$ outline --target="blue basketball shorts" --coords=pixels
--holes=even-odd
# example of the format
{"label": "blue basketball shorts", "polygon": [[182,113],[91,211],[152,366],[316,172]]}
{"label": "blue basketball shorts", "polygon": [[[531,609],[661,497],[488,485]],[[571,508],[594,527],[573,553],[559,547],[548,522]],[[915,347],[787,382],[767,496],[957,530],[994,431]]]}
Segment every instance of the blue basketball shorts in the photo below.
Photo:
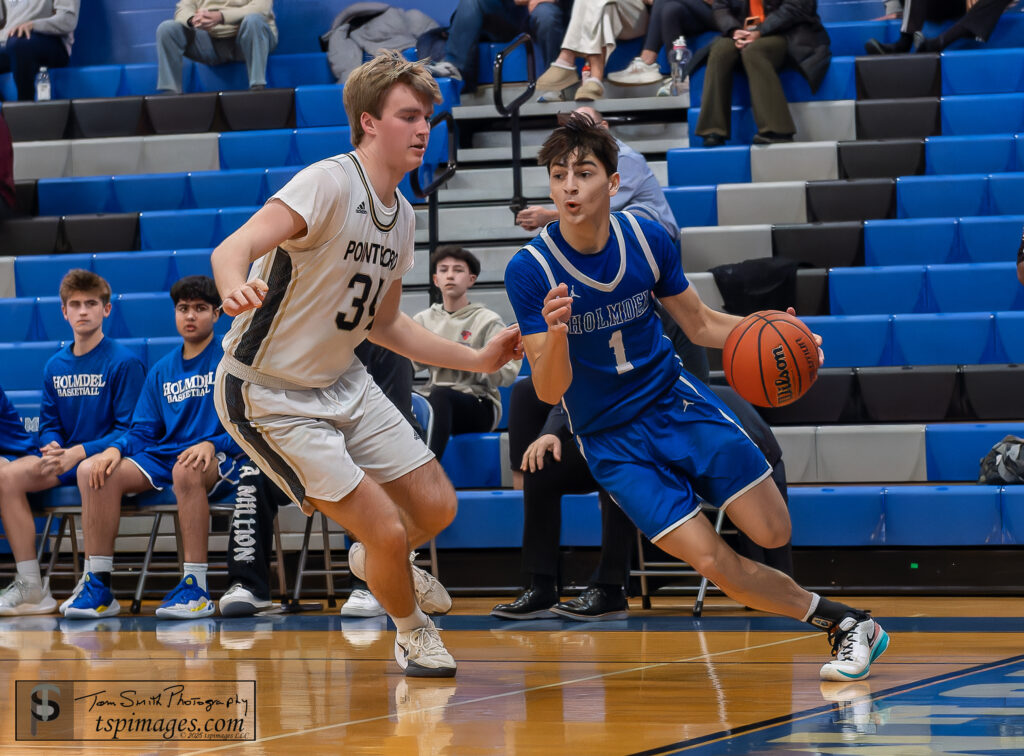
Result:
{"label": "blue basketball shorts", "polygon": [[[143,451],[123,460],[135,464],[156,490],[160,491],[173,486],[173,469],[181,450],[173,452],[163,452]],[[218,477],[208,493],[208,498],[212,499],[237,484],[236,467],[238,460],[221,452],[215,455],[213,463],[218,465]]]}
{"label": "blue basketball shorts", "polygon": [[598,433],[579,436],[578,443],[594,477],[650,540],[655,542],[700,512],[700,500],[721,508],[772,474],[772,468],[731,412],[711,390],[698,380],[684,373],[673,389],[643,412],[633,423]]}

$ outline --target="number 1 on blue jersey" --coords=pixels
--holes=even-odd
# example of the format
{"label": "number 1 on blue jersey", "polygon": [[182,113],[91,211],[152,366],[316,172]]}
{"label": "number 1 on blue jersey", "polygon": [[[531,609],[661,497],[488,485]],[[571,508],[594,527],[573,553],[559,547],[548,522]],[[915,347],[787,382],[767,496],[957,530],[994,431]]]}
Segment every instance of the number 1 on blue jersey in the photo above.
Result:
{"label": "number 1 on blue jersey", "polygon": [[620,375],[633,369],[633,365],[626,358],[622,332],[621,329],[613,332],[608,344],[612,348],[616,361],[616,371]]}

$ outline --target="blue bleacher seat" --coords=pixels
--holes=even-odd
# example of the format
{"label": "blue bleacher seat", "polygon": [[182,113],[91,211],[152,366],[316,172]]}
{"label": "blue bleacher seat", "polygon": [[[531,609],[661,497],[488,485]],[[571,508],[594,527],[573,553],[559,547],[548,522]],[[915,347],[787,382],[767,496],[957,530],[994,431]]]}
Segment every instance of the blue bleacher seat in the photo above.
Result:
{"label": "blue bleacher seat", "polygon": [[[891,33],[892,23],[885,21],[856,21],[854,22],[837,22],[827,23],[827,29],[830,39],[830,46],[833,56],[861,56],[865,55],[864,42],[872,37],[886,42],[898,34],[898,27],[895,35]],[[820,5],[819,12],[826,6]]]}
{"label": "blue bleacher seat", "polygon": [[501,486],[501,473],[500,434],[495,433],[453,435],[450,439],[441,462],[453,485],[457,488],[497,488]]}
{"label": "blue bleacher seat", "polygon": [[790,487],[788,506],[792,523],[792,545],[797,546],[868,546],[881,544],[884,531],[884,489],[874,486],[847,486],[843,487]]}
{"label": "blue bleacher seat", "polygon": [[167,293],[139,293],[119,295],[113,303],[113,310],[120,319],[125,329],[124,333],[129,338],[141,338],[177,335],[173,305]]}
{"label": "blue bleacher seat", "polygon": [[899,218],[925,218],[987,215],[987,175],[970,174],[965,175],[925,176],[906,176],[898,178],[896,183],[897,197],[897,214]]}
{"label": "blue bleacher seat", "polygon": [[1016,134],[1014,139],[1015,145],[1015,156],[1016,160],[1015,165],[1018,170],[1024,170],[1024,134]]}
{"label": "blue bleacher seat", "polygon": [[522,491],[508,490],[488,490],[484,491],[458,491],[458,512],[454,521],[435,537],[437,548],[518,548],[522,545],[523,519]]}
{"label": "blue bleacher seat", "polygon": [[145,338],[136,338],[121,338],[117,339],[118,343],[127,348],[137,356],[142,362],[146,370],[151,366],[148,362],[147,341]]}
{"label": "blue bleacher seat", "polygon": [[58,216],[65,215],[108,212],[117,209],[113,207],[111,179],[109,176],[90,176],[88,177],[56,178],[44,178],[39,180],[37,187],[40,214]]}
{"label": "blue bleacher seat", "polygon": [[[757,130],[750,107],[740,107],[732,106],[731,111],[731,135],[727,142],[729,146],[750,145]],[[688,134],[690,145],[697,147],[702,146],[702,139],[696,135],[695,130],[699,119],[700,107],[690,107],[687,112]],[[734,91],[738,91],[739,87],[734,87]]]}
{"label": "blue bleacher seat", "polygon": [[1021,92],[1024,88],[1022,73],[1024,69],[1024,49],[947,50],[941,55],[942,95],[950,95],[988,94]]}
{"label": "blue bleacher seat", "polygon": [[928,312],[925,291],[925,266],[889,266],[885,267],[856,267],[831,269],[828,276],[830,309],[833,315],[858,315],[921,312]]}
{"label": "blue bleacher seat", "polygon": [[264,198],[271,196],[281,189],[301,168],[301,166],[288,166],[284,167],[266,168],[265,175]]}
{"label": "blue bleacher seat", "polygon": [[146,349],[146,363],[150,368],[160,359],[173,349],[181,346],[182,340],[180,336],[170,336],[150,337],[145,339]]}
{"label": "blue bleacher seat", "polygon": [[999,175],[990,175],[988,183],[990,213],[996,215],[1024,214],[1024,173],[1008,173]]}
{"label": "blue bleacher seat", "polygon": [[191,88],[185,91],[211,92],[245,90],[249,89],[249,80],[245,65],[241,63],[226,63],[214,66],[199,64],[194,67],[194,77],[191,84]]}
{"label": "blue bleacher seat", "polygon": [[[856,98],[855,64],[853,56],[840,56],[833,53],[827,72],[817,91],[812,91],[807,80],[800,71],[790,65],[780,70],[780,78],[788,102],[851,100]],[[857,54],[863,54],[863,49]]]}
{"label": "blue bleacher seat", "polygon": [[93,66],[56,68],[50,70],[53,99],[68,99],[114,97],[118,95],[122,78],[122,65],[101,65]]}
{"label": "blue bleacher seat", "polygon": [[37,337],[42,341],[61,341],[73,339],[73,331],[68,321],[64,318],[60,296],[41,296],[36,298],[36,311]]}
{"label": "blue bleacher seat", "polygon": [[[494,61],[497,54],[507,47],[509,43],[484,43],[479,46],[478,69],[478,84],[490,84],[494,82]],[[520,46],[511,53],[504,61],[502,71],[502,82],[527,82],[527,59],[525,46]],[[535,47],[536,76],[539,77],[544,71],[542,58],[539,52]]]}
{"label": "blue bleacher seat", "polygon": [[925,138],[926,171],[929,174],[971,174],[1012,171],[1015,163],[1013,135],[977,135],[973,136],[936,136]]}
{"label": "blue bleacher seat", "polygon": [[60,283],[64,275],[72,268],[93,270],[93,254],[62,254],[59,255],[19,256],[15,258],[14,268],[17,297],[55,296],[59,291]]}
{"label": "blue bleacher seat", "polygon": [[214,245],[218,244],[242,225],[260,208],[256,207],[229,207],[218,210],[218,222],[214,239]]}
{"label": "blue bleacher seat", "polygon": [[[998,544],[1002,542],[999,486],[905,486],[887,488],[885,494],[886,546],[969,546],[987,544]],[[975,479],[977,475],[977,463],[975,462]]]}
{"label": "blue bleacher seat", "polygon": [[980,461],[997,442],[1007,435],[1024,435],[1024,423],[1015,422],[1011,423],[959,423],[931,424],[926,427],[926,447],[927,475],[929,481],[974,482],[979,478]]}
{"label": "blue bleacher seat", "polygon": [[972,262],[993,262],[1007,260],[1007,250],[1015,248],[1019,242],[1022,227],[1024,227],[1024,214],[1015,216],[968,218],[961,218],[958,222],[960,257]]}
{"label": "blue bleacher seat", "polygon": [[998,94],[947,96],[941,97],[941,134],[948,135],[993,134],[1013,134],[1024,131],[1024,92],[1011,94]]}
{"label": "blue bleacher seat", "polygon": [[332,127],[298,129],[295,133],[295,147],[298,165],[307,165],[332,156],[351,151],[353,147],[351,143],[351,134],[349,126],[336,126]]}
{"label": "blue bleacher seat", "polygon": [[342,94],[343,89],[340,84],[328,84],[309,86],[299,86],[295,88],[296,124],[299,128],[348,125],[347,116],[344,109]]}
{"label": "blue bleacher seat", "polygon": [[212,247],[215,243],[214,239],[217,226],[217,211],[212,209],[199,210],[143,212],[139,215],[139,224],[142,250],[157,250],[183,248]]}
{"label": "blue bleacher seat", "polygon": [[306,85],[321,85],[334,83],[334,78],[327,61],[327,55],[323,52],[312,52],[287,55],[272,55],[268,58],[267,67],[267,82],[269,87],[276,88],[296,88]]}
{"label": "blue bleacher seat", "polygon": [[6,102],[13,102],[18,100],[18,93],[13,78],[13,74],[9,73],[0,74],[0,99]]}
{"label": "blue bleacher seat", "polygon": [[986,363],[994,361],[994,319],[990,312],[975,313],[895,314],[892,318],[893,365],[949,365]]}
{"label": "blue bleacher seat", "polygon": [[0,343],[0,385],[7,391],[40,390],[44,368],[46,363],[60,347],[60,341],[36,341],[38,342]]}
{"label": "blue bleacher seat", "polygon": [[1019,310],[1024,306],[1024,289],[1017,280],[1014,262],[1001,263],[974,263],[932,266],[928,266],[926,278],[933,312],[957,312]]}
{"label": "blue bleacher seat", "polygon": [[94,259],[93,270],[107,280],[113,292],[120,294],[145,292],[166,291],[171,282],[171,252],[166,250],[149,252],[141,251],[97,254]]}
{"label": "blue bleacher seat", "polygon": [[294,138],[294,130],[286,129],[222,133],[219,138],[220,162],[220,169],[276,167],[297,164],[292,157]]}
{"label": "blue bleacher seat", "polygon": [[[123,66],[123,70],[120,88],[118,94],[122,96],[143,95],[152,95],[158,93],[156,88],[158,76],[157,65],[153,63],[131,63]],[[183,69],[183,80],[187,80],[191,72]],[[192,61],[184,58],[185,65],[192,66]]]}
{"label": "blue bleacher seat", "polygon": [[1024,312],[1008,312],[1004,311],[996,313],[995,320],[995,328],[999,349],[999,357],[1009,363],[1024,364]]}
{"label": "blue bleacher seat", "polygon": [[936,264],[955,261],[958,252],[957,241],[957,220],[953,218],[935,219],[866,220],[864,226],[865,264],[869,266],[924,264]]}
{"label": "blue bleacher seat", "polygon": [[260,168],[250,169],[194,172],[187,174],[190,192],[195,208],[218,208],[232,206],[253,206],[261,204],[264,200],[263,189],[265,170]]}
{"label": "blue bleacher seat", "polygon": [[890,342],[891,317],[884,315],[863,315],[858,316],[806,317],[802,318],[812,331],[822,336],[823,340],[822,348],[825,354],[825,367],[867,367],[891,365]]}
{"label": "blue bleacher seat", "polygon": [[212,276],[212,270],[210,258],[212,248],[200,248],[198,249],[181,249],[173,252],[172,261],[174,268],[172,274],[175,280],[190,275],[201,275]]}
{"label": "blue bleacher seat", "polygon": [[707,150],[700,147],[670,150],[666,153],[669,186],[710,186],[722,183],[747,183],[751,181],[750,146],[736,146]]}
{"label": "blue bleacher seat", "polygon": [[1011,544],[1018,545],[1024,543],[1024,486],[1011,485],[1002,487],[1000,499],[1001,507],[1001,518],[1003,534],[1002,540],[1003,544]]}
{"label": "blue bleacher seat", "polygon": [[35,317],[36,305],[34,297],[23,297],[0,299],[0,342],[18,342],[34,340],[36,336],[35,325]]}
{"label": "blue bleacher seat", "polygon": [[142,174],[113,176],[112,183],[117,212],[141,212],[153,210],[175,210],[187,207],[187,173],[169,173],[167,174]]}
{"label": "blue bleacher seat", "polygon": [[717,188],[713,186],[674,186],[663,189],[666,199],[680,228],[692,226],[716,226],[718,221],[717,204]]}

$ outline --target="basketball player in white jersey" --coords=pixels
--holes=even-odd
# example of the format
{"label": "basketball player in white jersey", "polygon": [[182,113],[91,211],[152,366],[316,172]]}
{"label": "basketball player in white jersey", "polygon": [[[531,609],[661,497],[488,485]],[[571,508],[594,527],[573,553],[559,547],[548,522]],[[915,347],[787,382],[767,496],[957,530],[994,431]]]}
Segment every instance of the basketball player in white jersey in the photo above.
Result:
{"label": "basketball player in white jersey", "polygon": [[324,160],[301,171],[240,228],[213,251],[212,264],[226,314],[237,317],[224,341],[225,356],[217,375],[216,406],[226,428],[257,463],[309,515],[316,508],[359,539],[348,554],[352,572],[365,579],[398,628],[394,655],[407,676],[450,677],[457,668],[425,611],[447,612],[452,600],[435,579],[409,564],[409,549],[427,541],[453,521],[457,496],[437,461],[395,407],[382,395],[352,351],[365,338],[418,362],[483,373],[494,372],[511,359],[523,356],[518,328],[508,327],[478,351],[433,334],[400,311],[401,277],[412,266],[415,222],[411,205],[396,189],[404,174],[420,166],[429,136],[432,105],[441,101],[438,85],[421,65],[405,61],[398,53],[385,53],[356,69],[345,83],[344,98],[355,151]]}

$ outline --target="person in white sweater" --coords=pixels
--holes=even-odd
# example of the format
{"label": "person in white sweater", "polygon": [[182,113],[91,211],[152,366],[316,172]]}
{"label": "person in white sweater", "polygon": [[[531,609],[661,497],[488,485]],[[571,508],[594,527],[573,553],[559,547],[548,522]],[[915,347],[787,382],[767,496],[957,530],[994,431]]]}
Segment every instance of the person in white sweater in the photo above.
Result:
{"label": "person in white sweater", "polygon": [[[498,372],[485,374],[428,366],[430,374],[429,381],[421,391],[432,406],[434,416],[430,447],[437,458],[441,458],[451,435],[493,431],[501,417],[501,404],[498,387],[512,384],[521,368],[521,360],[514,360],[505,364]],[[468,250],[452,245],[437,247],[431,256],[430,267],[433,282],[441,292],[443,301],[417,313],[413,319],[428,329],[450,340],[473,347],[481,346],[506,326],[498,314],[482,305],[470,303],[467,292],[475,283],[480,271],[480,261]]]}
{"label": "person in white sweater", "polygon": [[79,10],[79,0],[0,0],[0,73],[12,72],[20,101],[35,99],[35,78],[41,67],[54,68],[67,66],[73,43],[73,34],[78,22]]}

